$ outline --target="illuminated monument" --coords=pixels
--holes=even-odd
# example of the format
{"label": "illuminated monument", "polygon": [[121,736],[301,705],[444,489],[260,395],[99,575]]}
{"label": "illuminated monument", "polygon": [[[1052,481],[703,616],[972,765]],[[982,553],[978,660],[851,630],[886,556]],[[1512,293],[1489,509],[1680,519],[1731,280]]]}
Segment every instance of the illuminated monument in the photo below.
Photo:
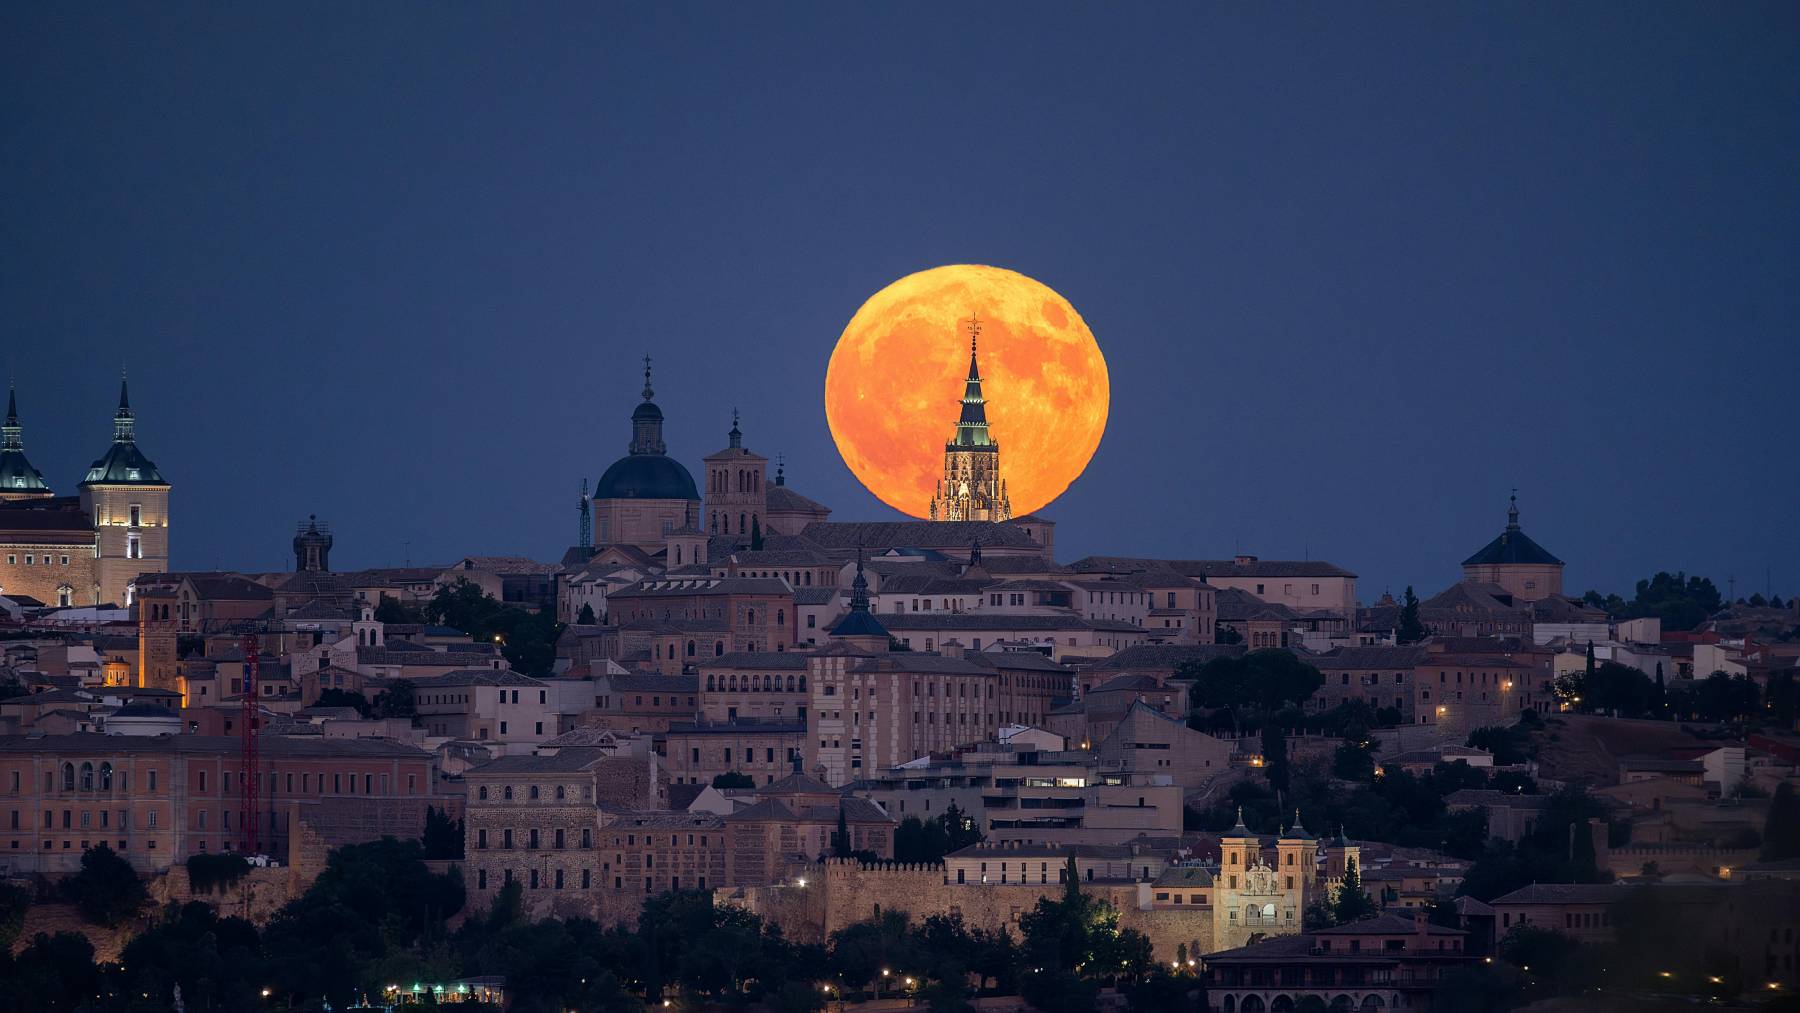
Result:
{"label": "illuminated monument", "polygon": [[929,519],[937,521],[1007,521],[1012,516],[1004,479],[1000,475],[999,446],[988,433],[985,404],[976,353],[976,342],[980,332],[980,321],[972,314],[969,324],[971,335],[971,359],[955,435],[945,446],[944,477],[937,484],[929,509]]}

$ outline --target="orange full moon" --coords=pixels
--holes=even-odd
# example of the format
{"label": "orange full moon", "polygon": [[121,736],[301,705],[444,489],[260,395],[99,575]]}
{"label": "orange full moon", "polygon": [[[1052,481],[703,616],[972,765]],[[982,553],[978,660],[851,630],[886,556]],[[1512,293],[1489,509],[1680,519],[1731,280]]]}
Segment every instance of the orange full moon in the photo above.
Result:
{"label": "orange full moon", "polygon": [[969,364],[971,314],[979,318],[978,356],[989,431],[999,446],[1000,475],[1005,480],[1014,517],[1036,512],[1054,500],[1081,474],[1098,447],[1109,412],[1109,371],[1094,336],[1072,305],[1054,290],[1025,275],[991,266],[951,265],[907,275],[871,296],[850,320],[831,355],[825,385],[825,406],[831,433],[844,460],[860,481],[883,502],[914,517],[927,517],[935,485],[944,475],[945,443],[954,437]]}

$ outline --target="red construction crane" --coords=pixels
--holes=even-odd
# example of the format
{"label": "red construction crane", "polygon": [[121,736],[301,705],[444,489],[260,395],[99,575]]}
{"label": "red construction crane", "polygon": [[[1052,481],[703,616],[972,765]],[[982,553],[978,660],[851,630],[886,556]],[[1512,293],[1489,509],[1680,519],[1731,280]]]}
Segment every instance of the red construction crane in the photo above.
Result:
{"label": "red construction crane", "polygon": [[259,853],[259,805],[261,769],[259,747],[260,719],[257,686],[260,650],[259,636],[251,632],[242,638],[242,650],[244,655],[241,720],[241,805],[240,820],[244,836],[243,853],[250,856]]}

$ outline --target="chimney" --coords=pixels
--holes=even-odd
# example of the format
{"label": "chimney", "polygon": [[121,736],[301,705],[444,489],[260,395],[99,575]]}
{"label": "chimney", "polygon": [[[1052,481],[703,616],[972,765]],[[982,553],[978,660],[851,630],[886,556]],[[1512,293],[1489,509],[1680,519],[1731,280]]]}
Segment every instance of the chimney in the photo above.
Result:
{"label": "chimney", "polygon": [[938,653],[943,657],[960,658],[964,657],[965,649],[959,640],[953,639],[940,641]]}

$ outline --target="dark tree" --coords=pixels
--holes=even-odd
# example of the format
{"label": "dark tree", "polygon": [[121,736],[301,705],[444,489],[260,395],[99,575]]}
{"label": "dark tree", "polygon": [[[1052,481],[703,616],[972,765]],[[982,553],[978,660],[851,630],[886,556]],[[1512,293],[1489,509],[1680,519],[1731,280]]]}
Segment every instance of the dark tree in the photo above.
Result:
{"label": "dark tree", "polygon": [[1376,904],[1364,892],[1356,859],[1350,857],[1346,863],[1345,874],[1334,901],[1333,914],[1336,924],[1343,924],[1369,917],[1376,913]]}
{"label": "dark tree", "polygon": [[840,802],[836,831],[833,836],[834,857],[843,858],[849,858],[852,850],[850,835],[847,825],[847,819],[844,808]]}
{"label": "dark tree", "polygon": [[1193,706],[1204,709],[1230,711],[1234,725],[1241,725],[1245,716],[1267,716],[1290,706],[1301,706],[1323,683],[1323,676],[1316,668],[1298,659],[1292,652],[1282,649],[1262,649],[1237,657],[1219,657],[1198,666],[1191,662],[1180,665],[1176,674],[1196,680],[1190,695]]}
{"label": "dark tree", "polygon": [[9,952],[23,927],[25,915],[32,902],[32,892],[23,886],[12,883],[0,883],[0,952]]}
{"label": "dark tree", "polygon": [[1396,630],[1396,639],[1398,643],[1404,645],[1416,643],[1424,639],[1427,633],[1420,616],[1420,603],[1412,586],[1408,585],[1404,591],[1403,602]]}
{"label": "dark tree", "polygon": [[361,692],[352,692],[332,687],[323,689],[313,706],[324,707],[351,707],[357,710],[359,715],[366,717],[371,713],[371,704]]}
{"label": "dark tree", "polygon": [[580,625],[595,625],[599,622],[591,604],[591,603],[584,603],[576,618],[576,623]]}
{"label": "dark tree", "polygon": [[750,547],[751,551],[761,551],[764,547],[764,540],[758,517],[753,517],[752,520],[750,540]]}
{"label": "dark tree", "polygon": [[1653,617],[1661,619],[1664,628],[1671,630],[1692,630],[1721,608],[1722,600],[1717,588],[1709,579],[1678,573],[1659,572],[1650,579],[1637,581],[1635,598],[1618,613],[1622,619]]}
{"label": "dark tree", "polygon": [[1261,733],[1264,764],[1264,772],[1270,786],[1278,791],[1286,792],[1290,785],[1290,773],[1286,742],[1285,730],[1279,724],[1269,724],[1264,726]]}
{"label": "dark tree", "polygon": [[1762,856],[1765,861],[1779,861],[1800,857],[1800,801],[1791,782],[1783,781],[1778,787],[1771,801],[1763,834]]}
{"label": "dark tree", "polygon": [[728,771],[715,776],[711,783],[715,789],[749,789],[755,786],[754,778],[750,775],[737,771]]}
{"label": "dark tree", "polygon": [[102,842],[86,850],[82,855],[80,872],[64,881],[63,888],[66,895],[78,908],[86,921],[106,926],[115,926],[136,916],[149,900],[148,891],[128,862]]}
{"label": "dark tree", "polygon": [[405,604],[387,595],[383,595],[375,610],[374,617],[377,621],[387,624],[414,625],[425,625],[426,619],[424,611],[417,606]]}
{"label": "dark tree", "polygon": [[401,718],[410,719],[416,716],[416,692],[412,681],[404,679],[397,679],[390,682],[387,688],[377,694],[371,708],[375,716],[381,718]]}
{"label": "dark tree", "polygon": [[423,857],[428,860],[461,860],[464,856],[464,822],[450,818],[447,811],[428,805],[422,839]]}

